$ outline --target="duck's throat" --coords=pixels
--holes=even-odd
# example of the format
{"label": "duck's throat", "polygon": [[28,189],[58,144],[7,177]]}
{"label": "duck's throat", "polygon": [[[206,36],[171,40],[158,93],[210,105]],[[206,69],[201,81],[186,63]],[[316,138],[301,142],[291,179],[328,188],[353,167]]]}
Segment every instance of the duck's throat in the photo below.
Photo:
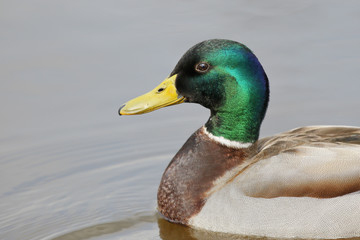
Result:
{"label": "duck's throat", "polygon": [[210,117],[205,126],[208,132],[218,137],[222,137],[231,141],[234,141],[242,143],[253,143],[258,139],[261,122],[261,118],[257,118],[250,112],[245,110],[238,114],[234,114],[233,112],[212,112]]}

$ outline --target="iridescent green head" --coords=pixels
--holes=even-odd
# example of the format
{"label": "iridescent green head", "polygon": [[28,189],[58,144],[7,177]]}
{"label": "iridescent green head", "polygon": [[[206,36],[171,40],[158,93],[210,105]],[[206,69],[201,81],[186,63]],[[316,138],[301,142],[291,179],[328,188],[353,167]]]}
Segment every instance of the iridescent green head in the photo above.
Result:
{"label": "iridescent green head", "polygon": [[[174,101],[164,106],[166,106],[185,101],[190,102],[198,103],[211,110],[211,115],[205,126],[209,132],[216,136],[221,136],[230,140],[248,143],[258,140],[260,126],[266,111],[269,99],[269,86],[267,77],[261,65],[256,57],[245,45],[229,40],[214,39],[201,42],[187,51],[180,60],[166,81],[173,80],[177,94]],[[144,109],[135,113],[131,107],[127,109],[127,103],[125,109],[121,109],[120,114],[134,114],[147,112],[155,109]],[[153,90],[153,94],[170,91],[170,87],[166,86],[164,89],[161,84]],[[137,104],[129,102],[131,106]]]}
{"label": "iridescent green head", "polygon": [[180,94],[186,97],[187,101],[198,103],[211,110],[211,116],[205,126],[209,132],[216,136],[222,136],[230,140],[245,142],[252,142],[257,140],[260,126],[266,111],[269,98],[269,89],[267,77],[261,65],[255,55],[244,45],[233,41],[215,39],[202,42],[196,45],[186,52],[170,75],[177,74],[176,87]]}

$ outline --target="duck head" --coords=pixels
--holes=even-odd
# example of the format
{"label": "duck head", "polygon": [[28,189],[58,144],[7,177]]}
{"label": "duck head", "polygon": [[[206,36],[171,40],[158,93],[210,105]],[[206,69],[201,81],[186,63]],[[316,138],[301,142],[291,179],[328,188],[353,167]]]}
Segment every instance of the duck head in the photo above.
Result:
{"label": "duck head", "polygon": [[211,115],[205,126],[208,132],[216,136],[225,138],[232,141],[236,141],[245,143],[254,142],[258,139],[260,126],[266,111],[269,99],[269,85],[267,77],[260,63],[254,54],[244,45],[234,41],[219,39],[214,39],[201,42],[189,49],[181,58],[168,78],[164,80],[161,84],[151,91],[124,104],[119,110],[119,115],[131,115],[147,113],[163,107],[186,102],[198,103],[211,110]]}

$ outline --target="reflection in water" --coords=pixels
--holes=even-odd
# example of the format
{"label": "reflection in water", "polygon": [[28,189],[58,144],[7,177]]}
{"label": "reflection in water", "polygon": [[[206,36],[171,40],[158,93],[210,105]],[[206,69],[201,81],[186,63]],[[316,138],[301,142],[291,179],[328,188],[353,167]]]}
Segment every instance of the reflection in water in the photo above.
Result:
{"label": "reflection in water", "polygon": [[[202,230],[193,229],[188,227],[177,224],[171,223],[162,218],[158,218],[158,223],[160,234],[161,240],[257,240],[270,239],[268,238],[237,235],[231,234],[219,233]],[[296,239],[291,239],[294,240]]]}
{"label": "reflection in water", "polygon": [[[164,219],[158,213],[139,213],[132,217],[121,220],[121,221],[99,224],[74,231],[54,238],[51,240],[84,240],[99,237],[98,239],[103,239],[102,236],[115,233],[115,239],[121,239],[121,232],[131,228],[135,228],[135,230],[142,231],[139,225],[146,223],[155,225],[157,221],[161,240],[258,240],[273,239],[273,238],[250,236],[235,235],[231,234],[219,233],[202,230],[193,229],[179,224],[172,223]],[[349,238],[344,240],[359,240],[360,238]],[[295,237],[290,240],[297,240]],[[287,240],[286,238],[281,240]]]}
{"label": "reflection in water", "polygon": [[102,239],[101,236],[116,233],[117,237],[121,237],[121,232],[131,228],[136,228],[141,231],[137,226],[145,223],[158,224],[160,238],[163,240],[246,240],[265,239],[265,238],[234,235],[192,229],[183,225],[171,223],[164,219],[158,213],[140,213],[135,216],[114,222],[99,224],[81,229],[53,238],[52,240],[84,240],[92,238],[97,238]]}
{"label": "reflection in water", "polygon": [[159,234],[162,240],[184,240],[188,239],[190,240],[194,240],[197,238],[192,237],[191,233],[191,229],[185,226],[178,224],[171,223],[160,217],[158,217],[158,220]]}
{"label": "reflection in water", "polygon": [[[115,239],[120,239],[122,235],[121,232],[133,228],[137,231],[142,231],[140,225],[145,223],[155,225],[157,223],[161,240],[259,240],[272,239],[272,238],[249,236],[245,236],[213,232],[202,230],[193,229],[183,225],[171,223],[164,219],[159,214],[155,213],[140,213],[120,221],[100,224],[80,229],[54,238],[51,240],[84,240],[92,238],[93,239],[104,239],[104,235],[114,234]],[[350,238],[345,240],[359,240],[360,238]],[[292,240],[296,240],[294,237]],[[128,237],[134,239],[136,238]]]}

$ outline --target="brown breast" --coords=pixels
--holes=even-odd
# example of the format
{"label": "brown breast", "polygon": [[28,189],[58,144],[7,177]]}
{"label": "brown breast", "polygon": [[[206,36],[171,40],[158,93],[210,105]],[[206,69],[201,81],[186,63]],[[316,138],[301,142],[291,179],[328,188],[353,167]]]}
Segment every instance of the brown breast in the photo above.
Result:
{"label": "brown breast", "polygon": [[202,127],[191,136],[171,161],[164,173],[158,191],[158,209],[162,215],[170,221],[184,224],[186,225],[189,218],[199,212],[206,201],[207,193],[213,186],[214,181],[225,174],[229,170],[241,164],[247,156],[246,149],[237,149],[229,148],[219,144],[212,140],[204,133]]}

